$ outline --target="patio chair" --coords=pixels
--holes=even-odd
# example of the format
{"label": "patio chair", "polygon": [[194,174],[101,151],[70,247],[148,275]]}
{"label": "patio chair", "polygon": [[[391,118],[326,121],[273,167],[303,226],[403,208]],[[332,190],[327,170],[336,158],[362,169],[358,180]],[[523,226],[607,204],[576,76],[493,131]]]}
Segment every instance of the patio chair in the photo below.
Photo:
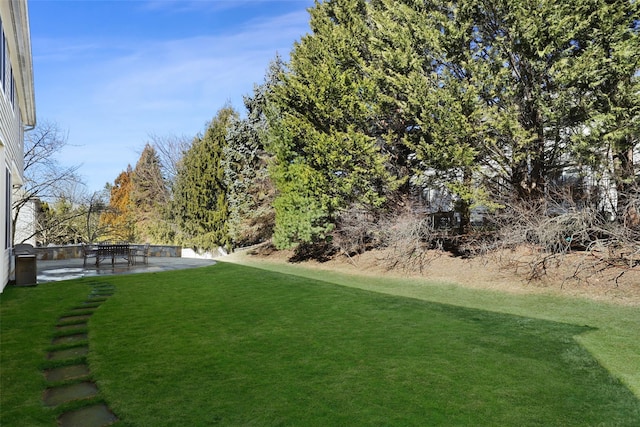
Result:
{"label": "patio chair", "polygon": [[141,257],[143,261],[144,264],[148,264],[149,251],[150,245],[151,244],[147,243],[143,245],[138,245],[134,247],[131,248],[131,252],[130,252],[132,260],[133,260],[133,264],[137,263],[137,258]]}
{"label": "patio chair", "polygon": [[88,258],[92,258],[96,259],[96,264],[97,262],[97,248],[95,245],[91,244],[84,244],[83,242],[82,246],[83,256],[84,261],[82,266],[86,267]]}

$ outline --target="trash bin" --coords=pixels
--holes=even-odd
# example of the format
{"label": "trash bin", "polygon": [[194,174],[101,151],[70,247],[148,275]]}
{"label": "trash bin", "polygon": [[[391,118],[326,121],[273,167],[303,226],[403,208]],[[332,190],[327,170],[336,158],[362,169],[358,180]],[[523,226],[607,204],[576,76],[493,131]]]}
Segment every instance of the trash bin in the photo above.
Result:
{"label": "trash bin", "polygon": [[37,284],[37,269],[35,249],[31,244],[19,244],[14,246],[15,266],[15,282],[16,286],[33,286]]}

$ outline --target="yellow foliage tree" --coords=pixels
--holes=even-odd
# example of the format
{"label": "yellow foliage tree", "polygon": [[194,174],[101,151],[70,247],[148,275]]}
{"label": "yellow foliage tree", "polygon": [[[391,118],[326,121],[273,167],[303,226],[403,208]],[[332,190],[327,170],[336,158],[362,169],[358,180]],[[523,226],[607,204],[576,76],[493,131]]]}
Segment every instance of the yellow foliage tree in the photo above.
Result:
{"label": "yellow foliage tree", "polygon": [[105,235],[109,240],[130,242],[135,241],[136,237],[135,214],[134,207],[131,199],[131,195],[133,186],[132,177],[133,172],[130,164],[125,171],[121,172],[114,182],[114,184],[109,186],[110,194],[109,208],[107,212],[103,213],[100,220],[101,226],[105,226],[108,231]]}

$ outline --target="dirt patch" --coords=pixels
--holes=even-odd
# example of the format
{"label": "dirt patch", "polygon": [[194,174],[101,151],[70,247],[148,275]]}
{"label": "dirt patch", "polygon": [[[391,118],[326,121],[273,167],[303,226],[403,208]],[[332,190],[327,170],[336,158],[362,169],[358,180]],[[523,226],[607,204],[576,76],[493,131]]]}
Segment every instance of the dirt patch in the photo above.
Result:
{"label": "dirt patch", "polygon": [[[497,290],[505,292],[523,294],[532,293],[543,293],[586,298],[594,300],[630,306],[640,306],[640,269],[634,268],[610,267],[603,270],[601,264],[583,253],[567,254],[560,258],[546,259],[544,265],[540,265],[540,256],[529,249],[520,249],[516,251],[506,251],[478,257],[463,259],[442,251],[430,251],[423,258],[422,262],[397,264],[392,269],[390,261],[391,254],[382,250],[373,250],[356,256],[336,255],[322,262],[314,261],[296,262],[306,267],[375,276],[386,275],[390,277],[421,278],[428,280],[449,282],[472,288]],[[265,246],[230,255],[234,257],[244,257],[286,263],[295,258],[292,251],[277,251]],[[545,269],[544,275],[536,279],[531,279],[532,269]]]}

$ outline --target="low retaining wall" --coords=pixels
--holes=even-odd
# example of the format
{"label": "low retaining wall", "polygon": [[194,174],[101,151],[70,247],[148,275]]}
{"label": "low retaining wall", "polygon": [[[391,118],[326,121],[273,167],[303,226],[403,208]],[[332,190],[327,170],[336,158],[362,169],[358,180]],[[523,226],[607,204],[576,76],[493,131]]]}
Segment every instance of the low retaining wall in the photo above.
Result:
{"label": "low retaining wall", "polygon": [[191,248],[182,248],[182,257],[186,258],[203,259],[214,259],[221,256],[225,256],[228,254],[223,248],[219,247],[215,252],[207,251],[201,252],[203,251],[197,251]]}
{"label": "low retaining wall", "polygon": [[[60,260],[78,258],[83,258],[82,245],[66,245],[63,246],[35,247],[36,256],[38,260]],[[150,245],[150,257],[182,257],[182,248],[179,246],[155,245]]]}

